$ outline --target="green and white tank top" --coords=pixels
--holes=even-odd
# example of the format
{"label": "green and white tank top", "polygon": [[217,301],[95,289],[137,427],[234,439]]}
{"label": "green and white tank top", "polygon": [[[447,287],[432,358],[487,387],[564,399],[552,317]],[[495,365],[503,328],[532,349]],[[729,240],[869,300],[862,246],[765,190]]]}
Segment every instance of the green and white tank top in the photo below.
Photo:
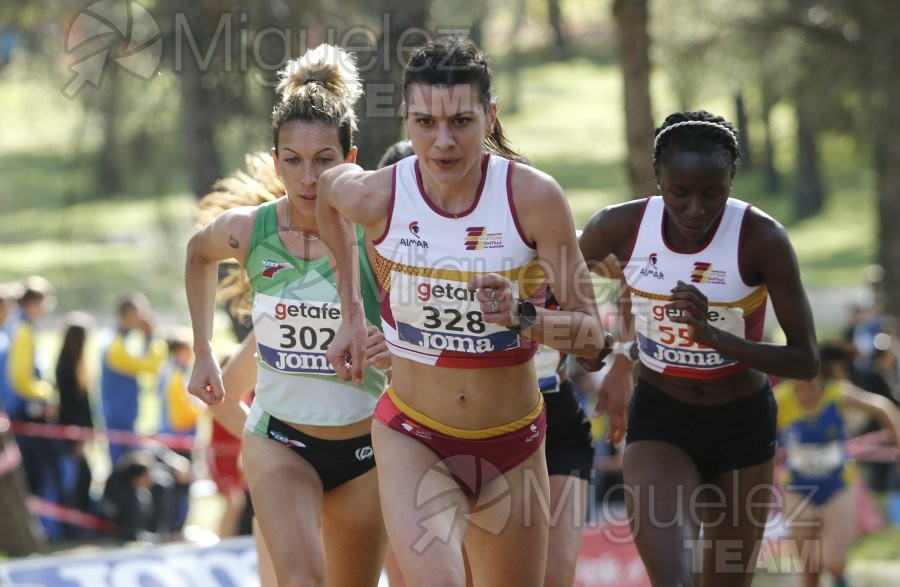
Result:
{"label": "green and white tank top", "polygon": [[[257,341],[258,374],[256,399],[267,412],[286,422],[298,424],[337,426],[358,422],[372,415],[377,398],[387,385],[384,372],[373,367],[366,367],[361,389],[338,378],[325,357],[325,353],[341,322],[341,308],[330,261],[327,256],[309,261],[297,259],[287,251],[281,241],[277,228],[276,201],[259,205],[248,248],[245,267],[253,289],[252,317]],[[380,325],[377,291],[366,253],[362,231],[357,229],[363,300],[367,323]]]}

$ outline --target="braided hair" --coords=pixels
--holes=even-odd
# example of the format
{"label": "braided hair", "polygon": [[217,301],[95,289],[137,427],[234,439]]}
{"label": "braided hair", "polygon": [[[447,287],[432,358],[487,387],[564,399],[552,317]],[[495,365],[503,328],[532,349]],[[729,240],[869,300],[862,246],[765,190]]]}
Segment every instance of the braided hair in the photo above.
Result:
{"label": "braided hair", "polygon": [[740,160],[738,132],[731,123],[719,116],[701,110],[676,113],[669,115],[655,132],[653,152],[653,163],[657,164],[665,162],[673,152],[684,151],[721,156],[735,168]]}

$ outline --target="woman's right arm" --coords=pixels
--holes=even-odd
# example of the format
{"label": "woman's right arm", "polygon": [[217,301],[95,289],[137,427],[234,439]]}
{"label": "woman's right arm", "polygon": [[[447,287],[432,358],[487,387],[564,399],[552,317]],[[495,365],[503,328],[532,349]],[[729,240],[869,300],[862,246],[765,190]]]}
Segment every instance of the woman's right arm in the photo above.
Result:
{"label": "woman's right arm", "polygon": [[214,312],[219,262],[232,258],[244,263],[256,209],[251,207],[242,207],[224,212],[217,219],[195,233],[188,243],[185,270],[185,288],[193,332],[195,361],[188,387],[189,392],[210,405],[221,403],[225,397],[219,367],[213,355],[212,342]]}
{"label": "woman's right arm", "polygon": [[392,167],[368,173],[356,165],[347,163],[327,170],[319,177],[317,187],[317,219],[320,236],[334,258],[335,273],[341,305],[342,319],[341,325],[326,354],[339,377],[361,386],[365,363],[367,330],[361,295],[357,238],[354,223],[362,225],[368,234],[380,234],[385,225],[391,193]]}

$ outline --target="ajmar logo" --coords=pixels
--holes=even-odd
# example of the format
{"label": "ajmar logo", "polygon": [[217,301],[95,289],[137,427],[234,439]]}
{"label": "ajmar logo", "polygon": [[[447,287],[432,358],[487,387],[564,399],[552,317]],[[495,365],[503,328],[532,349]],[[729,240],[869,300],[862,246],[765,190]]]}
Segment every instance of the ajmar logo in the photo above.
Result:
{"label": "ajmar logo", "polygon": [[408,227],[410,231],[416,238],[420,238],[420,229],[418,221],[412,221],[408,226]]}
{"label": "ajmar logo", "polygon": [[128,73],[148,82],[158,71],[162,55],[162,36],[157,22],[145,8],[133,0],[99,0],[88,5],[78,12],[70,24],[65,41],[65,53],[75,59],[67,68],[74,74],[62,89],[62,93],[69,98],[73,98],[88,84],[98,89],[105,72],[111,62]]}

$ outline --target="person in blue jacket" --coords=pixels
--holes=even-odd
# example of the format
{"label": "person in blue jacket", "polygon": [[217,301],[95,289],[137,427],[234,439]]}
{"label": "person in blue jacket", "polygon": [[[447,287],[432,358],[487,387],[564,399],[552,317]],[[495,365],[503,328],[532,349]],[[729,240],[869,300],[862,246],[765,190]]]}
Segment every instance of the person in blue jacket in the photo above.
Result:
{"label": "person in blue jacket", "polygon": [[[135,294],[123,299],[118,306],[118,323],[115,333],[103,349],[102,358],[101,397],[103,413],[107,431],[134,432],[138,413],[139,384],[138,377],[143,374],[155,374],[165,357],[165,345],[160,341],[154,340],[149,303],[143,295]],[[131,449],[130,444],[109,440],[109,452],[112,463]],[[134,349],[130,335],[133,331],[140,331],[142,338],[140,349]]]}

